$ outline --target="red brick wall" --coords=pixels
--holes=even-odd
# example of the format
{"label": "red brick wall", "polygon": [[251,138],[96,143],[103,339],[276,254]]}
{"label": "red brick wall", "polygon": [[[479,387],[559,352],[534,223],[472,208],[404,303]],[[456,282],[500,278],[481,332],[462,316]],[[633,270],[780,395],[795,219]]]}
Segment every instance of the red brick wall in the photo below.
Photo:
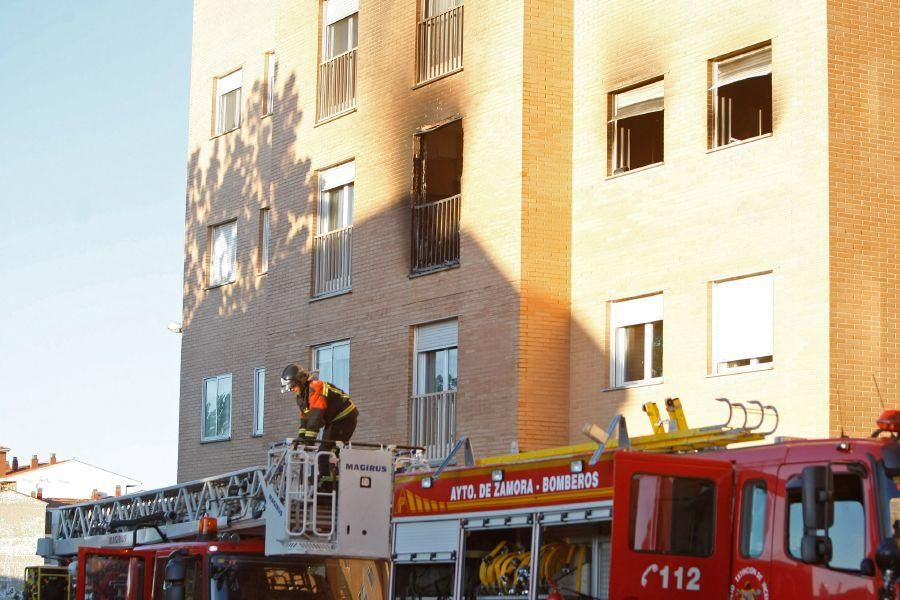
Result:
{"label": "red brick wall", "polygon": [[883,404],[894,409],[900,406],[900,279],[900,230],[898,220],[898,200],[900,164],[900,89],[897,84],[900,74],[900,2],[890,1],[828,2],[829,149],[830,271],[831,316],[830,329],[830,429],[832,434],[868,435]]}

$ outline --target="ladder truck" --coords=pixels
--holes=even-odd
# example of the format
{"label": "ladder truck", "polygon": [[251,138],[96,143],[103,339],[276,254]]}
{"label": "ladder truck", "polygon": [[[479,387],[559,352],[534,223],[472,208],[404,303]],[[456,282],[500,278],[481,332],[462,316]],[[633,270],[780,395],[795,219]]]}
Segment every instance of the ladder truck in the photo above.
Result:
{"label": "ladder truck", "polygon": [[759,445],[778,426],[776,408],[753,401],[743,404],[720,399],[728,416],[721,425],[690,429],[678,398],[665,400],[666,419],[655,402],[643,405],[654,433],[630,438],[624,418],[616,417],[606,431],[594,426],[584,428],[592,444],[475,460],[466,441],[460,439],[446,461],[435,469],[397,474],[394,489],[392,527],[391,600],[505,600],[510,597],[534,600],[734,599],[753,600],[817,598],[866,599],[900,599],[897,575],[900,564],[900,411],[884,411],[872,439],[784,440]]}
{"label": "ladder truck", "polygon": [[464,437],[441,462],[423,460],[417,449],[349,444],[335,457],[340,479],[335,492],[316,491],[319,452],[285,443],[271,447],[266,465],[152,491],[56,509],[50,535],[39,543],[39,555],[75,564],[76,600],[221,600],[300,598],[322,600],[500,600],[513,596],[528,600],[751,599],[789,598],[900,599],[900,411],[884,411],[873,438],[761,442],[778,427],[775,407],[721,400],[728,417],[717,426],[690,429],[678,398],[665,400],[666,418],[654,402],[644,405],[653,433],[631,438],[624,418],[618,415],[607,428],[585,427],[591,443],[477,460]]}
{"label": "ladder truck", "polygon": [[[368,444],[347,444],[337,455],[310,447],[296,447],[289,441],[271,446],[266,465],[155,490],[58,508],[51,512],[51,534],[38,542],[38,555],[70,566],[77,600],[227,600],[310,597],[355,600],[383,600],[388,578],[390,507],[394,472],[416,462],[416,449]],[[339,489],[327,492],[317,489],[319,458],[324,453],[339,476]]]}

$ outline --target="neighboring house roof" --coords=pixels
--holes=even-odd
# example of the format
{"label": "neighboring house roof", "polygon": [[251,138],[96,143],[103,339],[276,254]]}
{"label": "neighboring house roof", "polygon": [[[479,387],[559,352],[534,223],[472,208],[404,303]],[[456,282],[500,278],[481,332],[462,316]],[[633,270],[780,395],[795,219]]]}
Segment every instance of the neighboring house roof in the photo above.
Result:
{"label": "neighboring house roof", "polygon": [[98,470],[103,471],[110,474],[139,484],[141,482],[135,479],[74,458],[70,459],[60,460],[54,463],[42,463],[35,467],[21,467],[15,471],[11,471],[0,477],[0,481],[14,481],[22,475],[29,474],[39,470],[44,470],[48,469],[69,463],[77,463]]}

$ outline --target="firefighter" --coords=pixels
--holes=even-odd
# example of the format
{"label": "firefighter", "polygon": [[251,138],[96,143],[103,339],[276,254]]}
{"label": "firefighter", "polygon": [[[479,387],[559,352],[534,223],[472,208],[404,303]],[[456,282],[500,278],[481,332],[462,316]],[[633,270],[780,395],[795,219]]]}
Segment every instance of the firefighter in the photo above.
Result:
{"label": "firefighter", "polygon": [[[289,391],[295,394],[300,412],[300,426],[298,430],[297,443],[308,446],[315,444],[320,429],[324,429],[319,447],[320,453],[333,450],[337,441],[348,443],[357,426],[358,411],[350,396],[337,387],[318,378],[316,372],[310,373],[297,363],[292,363],[285,368],[281,376],[282,393]],[[334,477],[330,470],[328,456],[324,454],[319,456],[320,491],[330,492],[333,488]]]}

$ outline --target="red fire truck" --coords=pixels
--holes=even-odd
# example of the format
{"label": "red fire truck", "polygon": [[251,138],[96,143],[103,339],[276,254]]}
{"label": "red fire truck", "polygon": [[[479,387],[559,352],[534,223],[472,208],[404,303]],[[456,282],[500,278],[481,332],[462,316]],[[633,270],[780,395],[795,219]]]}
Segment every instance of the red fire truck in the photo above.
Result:
{"label": "red fire truck", "polygon": [[53,514],[52,535],[39,543],[39,554],[65,562],[77,558],[76,600],[224,600],[298,598],[333,600],[502,600],[513,595],[531,600],[685,598],[870,598],[900,599],[897,575],[900,564],[900,411],[886,411],[872,439],[788,440],[748,446],[742,442],[759,442],[778,425],[774,407],[723,402],[729,418],[720,426],[689,429],[678,399],[668,399],[666,420],[653,402],[645,406],[654,433],[630,438],[623,418],[617,416],[608,429],[586,428],[591,444],[476,460],[464,438],[439,465],[393,447],[348,446],[340,452],[337,492],[316,491],[318,452],[283,444],[271,448],[267,465],[161,489],[59,509]]}
{"label": "red fire truck", "polygon": [[[654,403],[644,406],[655,432],[650,436],[629,439],[619,417],[606,432],[588,431],[600,444],[494,458],[464,466],[396,476],[393,507],[392,599],[498,600],[502,597],[635,599],[656,598],[731,598],[740,600],[779,598],[897,598],[900,479],[900,411],[887,411],[878,422],[880,437],[870,439],[778,440],[772,444],[725,449],[731,443],[757,441],[765,436],[763,421],[778,422],[775,408],[728,403],[729,422],[717,427],[689,429],[678,399],[668,399],[669,427],[664,424]],[[604,443],[618,429],[620,434],[617,442]]]}
{"label": "red fire truck", "polygon": [[404,449],[358,444],[342,448],[340,458],[325,452],[340,474],[340,493],[317,490],[320,451],[284,443],[270,448],[267,465],[159,489],[63,507],[52,512],[51,535],[39,541],[37,554],[70,566],[76,574],[74,599],[80,600],[226,600],[316,598],[324,600],[383,600],[388,578],[390,506],[393,472],[412,460]]}

